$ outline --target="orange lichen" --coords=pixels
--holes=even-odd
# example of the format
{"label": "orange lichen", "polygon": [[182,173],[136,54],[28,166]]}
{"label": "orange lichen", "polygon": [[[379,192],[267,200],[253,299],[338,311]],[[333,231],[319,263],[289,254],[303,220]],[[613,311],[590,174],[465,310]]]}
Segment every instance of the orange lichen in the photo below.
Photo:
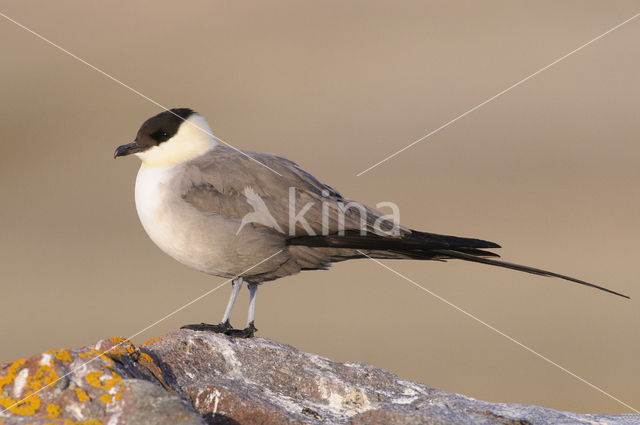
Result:
{"label": "orange lichen", "polygon": [[110,350],[107,354],[119,357],[125,355],[132,356],[136,356],[139,354],[139,350],[136,346],[132,344],[127,340],[123,340],[123,341],[119,343]]}
{"label": "orange lichen", "polygon": [[108,394],[104,394],[98,398],[98,399],[104,403],[109,403],[113,401],[113,395],[106,393]]}
{"label": "orange lichen", "polygon": [[116,372],[112,372],[112,378],[102,379],[101,378],[103,374],[101,371],[96,371],[92,372],[88,372],[85,378],[89,384],[95,387],[108,391],[121,381],[122,381],[122,377],[118,374]]}
{"label": "orange lichen", "polygon": [[[40,408],[41,400],[39,396],[32,394],[43,386],[40,384],[44,381],[51,382],[51,373],[49,372],[47,377],[43,376],[43,372],[39,369],[36,374],[27,378],[26,387],[32,388],[33,391],[29,391],[22,400],[15,400],[10,397],[0,397],[0,405],[7,409],[12,413],[19,415],[29,415],[33,414]],[[19,372],[26,363],[26,359],[20,359],[12,363],[5,376],[0,377],[0,390],[1,394],[5,394],[3,387],[13,382]],[[58,376],[51,370],[56,378]]]}
{"label": "orange lichen", "polygon": [[151,345],[162,340],[162,337],[157,337],[150,339],[142,344],[143,346],[150,345]]}
{"label": "orange lichen", "polygon": [[62,349],[58,350],[48,350],[43,353],[51,354],[58,360],[70,362],[74,360],[68,349]]}
{"label": "orange lichen", "polygon": [[15,378],[17,374],[19,369],[25,364],[26,360],[23,358],[14,362],[11,365],[5,376],[0,376],[0,392],[2,392],[4,385],[11,383]]}
{"label": "orange lichen", "polygon": [[122,394],[123,388],[121,388],[121,390],[115,394],[106,393],[99,397],[100,400],[105,403],[109,403],[114,401],[118,401],[122,399]]}
{"label": "orange lichen", "polygon": [[86,381],[91,385],[100,388],[102,388],[102,383],[99,378],[103,375],[103,372],[99,371],[93,371],[88,373],[85,376]]}
{"label": "orange lichen", "polygon": [[145,353],[141,353],[140,355],[139,362],[143,363],[147,363],[153,364],[154,362],[153,358],[147,354]]}
{"label": "orange lichen", "polygon": [[91,399],[90,398],[87,394],[82,388],[78,387],[76,387],[75,390],[78,401],[83,402],[89,401]]}
{"label": "orange lichen", "polygon": [[45,364],[41,364],[35,372],[34,374],[30,375],[27,381],[26,387],[37,391],[51,384],[52,384],[58,380],[58,376],[55,370],[50,366]]}
{"label": "orange lichen", "polygon": [[0,398],[0,405],[7,409],[12,413],[19,415],[31,415],[37,412],[41,404],[41,400],[39,396],[35,395],[27,395],[26,399],[20,400],[15,400],[9,397],[4,397]]}
{"label": "orange lichen", "polygon": [[115,400],[121,400],[121,393],[125,388],[121,386],[117,393],[113,394],[111,390],[122,381],[123,378],[117,373],[112,371],[112,377],[106,378],[101,371],[95,371],[93,372],[89,372],[85,377],[86,381],[91,385],[107,392],[99,397],[100,400],[105,403],[109,403]]}
{"label": "orange lichen", "polygon": [[95,349],[92,349],[78,353],[78,356],[84,358],[89,358],[91,359],[98,358],[102,360],[106,361],[112,364],[114,364],[114,363],[113,359],[109,358],[104,352],[99,351]]}
{"label": "orange lichen", "polygon": [[173,391],[166,382],[163,377],[163,373],[161,369],[155,363],[152,357],[145,353],[140,353],[138,361],[139,364],[144,367],[155,376],[155,377],[167,391],[173,392]]}
{"label": "orange lichen", "polygon": [[61,408],[59,405],[53,404],[49,404],[46,409],[48,413],[48,418],[53,419],[57,418],[61,413]]}

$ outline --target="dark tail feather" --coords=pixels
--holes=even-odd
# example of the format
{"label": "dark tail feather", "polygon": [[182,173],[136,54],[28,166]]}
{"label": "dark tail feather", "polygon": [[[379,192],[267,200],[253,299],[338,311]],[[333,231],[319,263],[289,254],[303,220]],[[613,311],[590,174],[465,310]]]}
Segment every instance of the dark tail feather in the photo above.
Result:
{"label": "dark tail feather", "polygon": [[[299,236],[291,238],[287,241],[289,245],[302,245],[312,247],[327,247],[378,250],[388,250],[398,252],[423,251],[434,249],[452,249],[472,252],[476,250],[487,248],[501,248],[498,244],[484,240],[443,235],[414,231],[401,237],[389,237],[368,233],[362,236],[359,231],[349,230],[342,235],[337,234],[306,236]],[[495,254],[484,251],[482,255],[497,256]]]}
{"label": "dark tail feather", "polygon": [[630,299],[630,297],[612,290],[581,280],[564,275],[541,269],[497,260],[474,256],[464,252],[442,249],[438,249],[433,251],[435,251],[447,257],[496,266],[548,277],[554,277],[573,282],[594,288],[619,296]]}
{"label": "dark tail feather", "polygon": [[500,246],[492,242],[476,239],[434,234],[416,231],[398,238],[386,237],[373,234],[362,235],[357,231],[347,231],[343,236],[338,234],[294,237],[287,241],[289,245],[299,245],[311,247],[317,247],[338,248],[397,253],[412,259],[433,260],[458,259],[501,267],[538,275],[558,278],[594,288],[629,299],[628,296],[591,283],[542,269],[491,259],[485,257],[499,257],[499,255],[483,250],[487,248],[499,248]]}

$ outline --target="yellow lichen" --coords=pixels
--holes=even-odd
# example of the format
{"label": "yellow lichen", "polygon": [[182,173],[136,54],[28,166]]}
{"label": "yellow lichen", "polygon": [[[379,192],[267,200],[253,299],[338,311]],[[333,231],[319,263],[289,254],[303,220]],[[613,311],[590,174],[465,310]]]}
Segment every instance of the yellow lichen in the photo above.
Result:
{"label": "yellow lichen", "polygon": [[153,358],[147,354],[145,353],[141,353],[140,356],[139,361],[142,363],[154,363]]}
{"label": "yellow lichen", "polygon": [[101,383],[99,379],[103,374],[101,371],[94,371],[87,373],[85,376],[86,381],[91,385],[101,388],[102,383]]}
{"label": "yellow lichen", "polygon": [[73,357],[67,349],[62,349],[58,350],[48,350],[44,353],[51,354],[57,359],[62,361],[66,361],[70,362],[73,361]]}
{"label": "yellow lichen", "polygon": [[106,393],[99,397],[100,400],[105,403],[109,403],[114,401],[118,401],[122,399],[122,393],[124,390],[124,388],[121,388],[120,391],[115,394]]}
{"label": "yellow lichen", "polygon": [[76,387],[75,390],[78,401],[83,402],[89,401],[91,399],[90,398],[87,394],[82,388],[78,387]]}
{"label": "yellow lichen", "polygon": [[109,358],[106,354],[95,349],[91,349],[89,350],[78,353],[78,356],[84,358],[89,358],[91,359],[95,358],[99,358],[112,364],[114,364],[114,363],[113,359]]}
{"label": "yellow lichen", "polygon": [[30,395],[33,393],[29,393],[23,400],[15,400],[9,397],[4,397],[0,398],[0,405],[7,409],[12,413],[19,415],[31,415],[37,412],[41,404],[41,400],[39,396],[35,395]]}
{"label": "yellow lichen", "polygon": [[85,378],[89,384],[95,387],[108,391],[115,385],[121,381],[122,377],[118,374],[116,372],[112,372],[112,377],[107,379],[101,379],[103,373],[100,371],[96,371],[92,372],[88,372]]}
{"label": "yellow lichen", "polygon": [[53,419],[57,418],[61,413],[61,408],[59,405],[53,404],[49,404],[46,409],[48,413],[48,418]]}
{"label": "yellow lichen", "polygon": [[40,425],[103,425],[102,422],[96,419],[91,419],[83,421],[73,421],[69,419],[64,419],[64,421],[63,422],[53,423],[45,423]]}
{"label": "yellow lichen", "polygon": [[[127,355],[135,355],[139,352],[138,348],[127,340],[122,339],[122,341],[119,341],[117,345],[112,348],[108,353],[112,355],[118,356]],[[117,338],[115,337],[110,339],[113,340]]]}
{"label": "yellow lichen", "polygon": [[[64,419],[63,422],[52,422],[40,423],[40,425],[103,425],[102,422],[96,419],[91,419],[83,421],[75,421],[68,419]],[[2,424],[3,423],[1,418],[0,420],[0,424]]]}
{"label": "yellow lichen", "polygon": [[162,340],[162,337],[156,337],[147,341],[142,344],[143,346],[150,345],[151,345],[157,342]]}
{"label": "yellow lichen", "polygon": [[[12,413],[19,415],[30,415],[35,413],[40,408],[41,400],[37,395],[33,395],[33,391],[29,391],[23,400],[15,400],[10,397],[0,397],[0,405],[7,409]],[[24,358],[13,362],[9,368],[5,376],[0,377],[0,390],[1,394],[4,394],[3,388],[4,386],[13,382],[19,372],[25,364],[26,360]],[[42,379],[41,375],[36,376],[29,376],[27,382],[27,386],[35,390],[38,388],[33,388],[32,381],[35,380]]]}
{"label": "yellow lichen", "polygon": [[51,384],[52,384],[58,380],[58,376],[55,370],[51,366],[47,365],[40,365],[36,371],[32,374],[28,378],[26,386],[36,391],[37,391]]}
{"label": "yellow lichen", "polygon": [[104,382],[106,390],[110,389],[121,381],[122,381],[122,377],[118,374],[116,372],[112,372],[112,378],[107,380]]}
{"label": "yellow lichen", "polygon": [[93,349],[89,349],[89,350],[79,352],[78,355],[80,357],[84,358],[88,358],[93,357],[100,354],[101,353],[97,350]]}
{"label": "yellow lichen", "polygon": [[2,392],[4,385],[11,383],[15,378],[17,374],[19,369],[25,364],[26,360],[23,358],[14,362],[9,368],[5,376],[0,376],[0,392]]}
{"label": "yellow lichen", "polygon": [[[112,372],[112,377],[108,378],[104,378],[102,371],[95,371],[93,372],[89,372],[85,377],[86,380],[90,385],[108,392],[113,389],[115,385],[119,384],[122,380],[121,376],[115,372]],[[107,403],[114,401],[114,394],[106,393],[99,397],[102,402]],[[120,388],[119,392],[115,394],[115,399],[119,401],[121,397],[120,392],[125,388]]]}
{"label": "yellow lichen", "polygon": [[107,393],[108,394],[103,394],[103,395],[99,397],[100,401],[104,402],[105,403],[109,403],[113,401],[113,397],[112,395]]}

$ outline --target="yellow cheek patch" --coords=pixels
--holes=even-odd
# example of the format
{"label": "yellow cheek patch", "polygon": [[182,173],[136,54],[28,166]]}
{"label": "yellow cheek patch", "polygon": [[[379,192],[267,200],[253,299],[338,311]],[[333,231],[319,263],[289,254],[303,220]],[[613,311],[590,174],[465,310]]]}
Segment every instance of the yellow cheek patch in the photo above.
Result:
{"label": "yellow cheek patch", "polygon": [[182,123],[177,133],[168,140],[150,148],[145,151],[135,154],[143,161],[143,167],[154,167],[171,165],[186,161],[201,155],[212,149],[217,145],[217,141],[212,135],[209,127],[204,118],[196,114]]}
{"label": "yellow cheek patch", "polygon": [[203,143],[198,140],[189,141],[182,143],[177,143],[181,140],[170,140],[152,148],[140,154],[143,164],[142,166],[146,168],[172,165],[186,161],[201,155],[214,148],[209,142]]}

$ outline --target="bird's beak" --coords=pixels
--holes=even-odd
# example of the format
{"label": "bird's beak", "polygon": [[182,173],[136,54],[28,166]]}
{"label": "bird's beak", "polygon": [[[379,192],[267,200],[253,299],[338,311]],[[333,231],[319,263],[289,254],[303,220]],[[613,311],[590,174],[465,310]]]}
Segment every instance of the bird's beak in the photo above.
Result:
{"label": "bird's beak", "polygon": [[134,142],[128,144],[122,145],[117,148],[114,153],[114,159],[121,156],[125,156],[136,153],[141,152],[141,148]]}

